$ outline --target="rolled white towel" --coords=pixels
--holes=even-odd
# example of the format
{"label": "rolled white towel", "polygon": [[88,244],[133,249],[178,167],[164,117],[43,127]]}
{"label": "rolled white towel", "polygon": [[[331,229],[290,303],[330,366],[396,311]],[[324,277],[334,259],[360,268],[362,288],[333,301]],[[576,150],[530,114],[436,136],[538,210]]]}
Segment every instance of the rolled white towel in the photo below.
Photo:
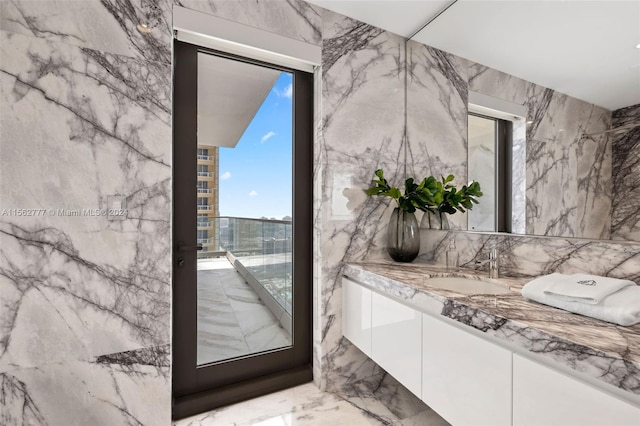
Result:
{"label": "rolled white towel", "polygon": [[541,292],[533,290],[526,284],[522,290],[522,295],[526,298],[551,306],[582,315],[617,324],[624,326],[629,326],[640,323],[640,286],[636,285],[625,287],[614,293],[606,297],[597,304],[588,304],[563,300],[562,298],[548,296]]}
{"label": "rolled white towel", "polygon": [[619,291],[624,288],[636,284],[631,281],[586,274],[576,274],[568,275],[557,273],[553,273],[535,279],[526,284],[529,292],[541,292],[546,296],[555,297],[570,302],[578,302],[588,304],[597,304],[608,296]]}

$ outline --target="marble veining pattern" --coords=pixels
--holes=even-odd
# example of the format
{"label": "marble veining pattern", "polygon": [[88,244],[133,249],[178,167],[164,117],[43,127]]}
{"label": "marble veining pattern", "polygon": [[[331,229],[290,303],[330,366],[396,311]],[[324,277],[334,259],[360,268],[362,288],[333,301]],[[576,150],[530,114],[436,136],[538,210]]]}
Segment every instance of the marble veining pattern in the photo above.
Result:
{"label": "marble veining pattern", "polygon": [[[171,63],[171,20],[172,6],[170,0],[94,0],[72,1],[63,0],[39,1],[8,0],[0,2],[0,30],[65,44],[78,46],[153,62],[148,65],[152,67],[154,62]],[[141,34],[136,27],[138,23],[144,23],[153,31],[148,34]]]}
{"label": "marble veining pattern", "polygon": [[[468,93],[468,61],[451,54],[414,42],[407,42],[408,63],[407,72],[407,131],[408,141],[407,174],[417,179],[432,175],[438,178],[452,174],[456,177],[454,183],[459,185],[467,182],[467,145],[468,133],[467,129]],[[451,227],[457,229],[466,229],[466,215],[459,214],[450,217]]]}
{"label": "marble veining pattern", "polygon": [[232,21],[257,28],[316,45],[321,45],[322,41],[321,29],[322,23],[321,9],[307,2],[295,0],[173,0],[174,4],[180,6],[209,14]]}
{"label": "marble veining pattern", "polygon": [[261,300],[254,290],[246,283],[226,257],[198,262],[197,326],[198,340],[197,360],[198,364],[213,362],[291,345],[291,337],[280,324],[274,315]]}
{"label": "marble veining pattern", "polygon": [[[502,282],[508,283],[514,292],[510,294],[490,295],[463,295],[429,286],[424,280],[429,277],[450,275],[441,268],[425,265],[402,265],[389,262],[379,263],[348,264],[345,270],[346,275],[377,290],[405,301],[423,311],[445,316],[472,327],[486,334],[505,341],[517,348],[543,357],[636,395],[640,395],[640,325],[624,327],[573,314],[526,300],[518,293],[522,286],[529,278],[502,278]],[[477,272],[459,270],[455,275],[481,279]]]}
{"label": "marble veining pattern", "polygon": [[479,64],[472,63],[469,68],[469,90],[526,106],[528,111],[525,124],[517,122],[514,126],[514,200],[516,204],[513,232],[539,235],[609,239],[611,227],[611,171],[612,151],[610,138],[605,135],[582,137],[583,133],[596,133],[608,129],[611,124],[611,113],[607,110]]}
{"label": "marble veining pattern", "polygon": [[[171,103],[170,4],[165,2],[105,1],[76,2],[60,1],[42,2],[8,1],[0,3],[0,158],[0,200],[2,209],[44,209],[40,216],[3,215],[0,219],[0,371],[2,378],[0,422],[7,425],[32,424],[167,424],[170,417],[170,251]],[[119,195],[126,199],[127,218],[115,221],[82,211],[107,208],[108,196]],[[151,35],[141,35],[134,26],[143,20],[155,29]]]}
{"label": "marble veining pattern", "polygon": [[[488,258],[490,249],[495,247],[498,251],[500,274],[506,276],[536,276],[555,272],[566,273],[580,272],[632,280],[640,284],[640,242],[619,242],[582,239],[556,238],[502,234],[423,230],[421,240],[422,244],[419,262],[444,264],[445,250],[450,239],[455,239],[458,250],[460,266],[475,269],[474,261]],[[486,265],[478,268],[486,271]]]}
{"label": "marble veining pattern", "polygon": [[612,238],[639,241],[640,237],[640,215],[637,208],[640,203],[640,104],[613,111],[612,128],[616,129],[634,125],[639,126],[612,133],[612,140],[613,162],[612,169],[613,173],[612,230]]}
{"label": "marble veining pattern", "polygon": [[[2,217],[3,285],[3,356],[0,365],[37,365],[45,352],[48,360],[87,356],[147,345],[168,343],[169,306],[168,241],[159,241],[155,238],[169,230],[169,182],[170,172],[169,81],[166,75],[146,75],[146,85],[131,78],[145,68],[140,61],[3,32],[0,36],[3,58],[0,79],[2,86],[2,157],[15,159],[2,167],[0,189],[3,195],[3,208],[42,208],[56,211],[41,217]],[[109,194],[122,194],[127,198],[128,220],[110,222],[104,217],[81,217],[60,213],[58,209],[104,209]],[[60,330],[50,335],[44,334],[41,341],[23,342],[30,330],[38,334],[50,328]],[[56,313],[38,332],[36,318],[45,318],[49,309]],[[49,118],[41,127],[33,126],[41,115]],[[44,300],[49,308],[32,311]],[[57,317],[65,327],[53,327]],[[75,167],[72,175],[67,165]],[[156,143],[164,139],[164,146]]]}
{"label": "marble veining pattern", "polygon": [[365,382],[372,390],[377,387],[384,377],[380,368],[342,337],[340,279],[343,260],[362,259],[366,256],[382,257],[384,248],[383,235],[391,209],[386,200],[367,198],[362,189],[363,183],[372,181],[374,169],[383,168],[387,176],[394,182],[402,178],[399,166],[403,152],[402,138],[403,124],[402,115],[397,113],[403,109],[402,71],[404,58],[402,38],[379,29],[325,10],[323,16],[322,76],[320,129],[316,141],[316,162],[315,177],[318,191],[315,196],[315,237],[319,245],[318,270],[319,292],[316,296],[319,311],[316,317],[316,371],[321,375],[315,379],[322,389],[333,390],[338,389],[350,382]]}
{"label": "marble veining pattern", "polygon": [[260,424],[279,425],[293,425],[306,426],[330,424],[342,426],[399,425],[409,426],[416,425],[445,426],[449,424],[429,408],[421,404],[421,409],[416,412],[407,411],[403,413],[393,412],[374,399],[364,399],[356,394],[334,394],[322,392],[312,384],[306,384],[199,415],[177,421],[173,426],[205,426],[222,425],[245,426]]}
{"label": "marble veining pattern", "polygon": [[54,425],[87,424],[108,426],[115,424],[167,424],[169,416],[165,408],[172,403],[167,388],[170,383],[170,360],[168,344],[129,352],[103,355],[92,360],[47,364],[32,368],[21,368],[0,373],[0,382],[3,399],[0,414],[3,425]]}

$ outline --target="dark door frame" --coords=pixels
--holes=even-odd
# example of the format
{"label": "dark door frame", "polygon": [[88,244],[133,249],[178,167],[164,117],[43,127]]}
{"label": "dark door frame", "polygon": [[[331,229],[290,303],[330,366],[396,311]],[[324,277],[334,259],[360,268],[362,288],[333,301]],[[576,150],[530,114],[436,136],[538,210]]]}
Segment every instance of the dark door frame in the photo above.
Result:
{"label": "dark door frame", "polygon": [[512,233],[512,181],[513,135],[513,123],[507,120],[478,113],[468,111],[468,116],[474,116],[490,120],[495,123],[495,161],[496,173],[495,177],[496,181],[494,190],[496,195],[494,208],[496,213],[495,222],[495,232]]}
{"label": "dark door frame", "polygon": [[[173,237],[172,276],[173,297],[172,376],[172,418],[177,419],[310,381],[312,380],[312,288],[313,120],[313,74],[239,57],[174,40],[173,95]],[[293,74],[293,200],[293,343],[291,347],[266,352],[256,355],[197,367],[197,280],[195,244],[197,215],[196,211],[197,125],[197,58],[199,52],[210,54],[289,72]],[[183,266],[176,266],[180,257]]]}

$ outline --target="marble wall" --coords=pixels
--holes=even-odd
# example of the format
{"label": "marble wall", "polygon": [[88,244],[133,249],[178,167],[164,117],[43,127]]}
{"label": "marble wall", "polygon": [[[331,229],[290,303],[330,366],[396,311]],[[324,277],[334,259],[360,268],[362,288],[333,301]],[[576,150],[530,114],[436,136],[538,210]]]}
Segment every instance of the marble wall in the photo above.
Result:
{"label": "marble wall", "polygon": [[[316,44],[320,44],[320,14],[305,3],[296,1],[237,1],[103,0],[34,2],[17,0],[0,2],[0,363],[0,422],[4,425],[65,425],[170,424],[171,397],[170,372],[170,325],[171,291],[170,271],[171,159],[171,16],[174,3]],[[105,208],[109,195],[125,196],[128,212],[126,220],[112,221],[103,216],[76,215],[70,210]],[[141,21],[152,29],[151,34],[142,34],[135,29]],[[30,217],[15,209],[33,209]]]}
{"label": "marble wall", "polygon": [[488,259],[490,248],[498,248],[500,274],[504,276],[536,276],[555,272],[566,273],[586,273],[628,279],[640,284],[640,242],[618,242],[593,240],[578,238],[570,238],[510,235],[506,234],[476,233],[456,231],[423,230],[421,234],[422,238],[421,254],[417,261],[422,262],[444,264],[446,248],[450,239],[455,239],[459,255],[460,266],[467,268],[487,270],[487,266],[476,266],[474,261]]}
{"label": "marble wall", "polygon": [[386,225],[392,208],[386,200],[366,196],[362,187],[372,180],[374,170],[381,167],[393,183],[403,178],[404,147],[403,142],[404,72],[404,42],[402,38],[371,26],[325,10],[322,21],[322,64],[320,120],[315,150],[315,201],[316,275],[317,301],[315,346],[316,350],[316,381],[322,389],[345,391],[353,382],[376,388],[383,377],[380,369],[342,336],[341,323],[341,282],[343,262],[384,256],[384,238]]}
{"label": "marble wall", "polygon": [[[166,424],[170,416],[170,250],[171,104],[170,93],[171,71],[170,21],[157,10],[161,3],[140,3],[129,9],[127,2],[15,2],[0,3],[0,159],[0,329],[1,423],[5,425],[140,424]],[[57,209],[105,209],[109,195],[126,197],[127,219],[112,222],[102,215],[77,215]],[[138,19],[149,20],[155,31],[146,37],[134,30]],[[11,209],[29,209],[36,216],[23,216]]]}
{"label": "marble wall", "polygon": [[633,125],[639,125],[612,134],[612,147],[613,155],[612,178],[613,182],[611,238],[629,240],[640,241],[640,215],[637,210],[640,203],[640,104],[613,111],[612,128],[618,128]]}

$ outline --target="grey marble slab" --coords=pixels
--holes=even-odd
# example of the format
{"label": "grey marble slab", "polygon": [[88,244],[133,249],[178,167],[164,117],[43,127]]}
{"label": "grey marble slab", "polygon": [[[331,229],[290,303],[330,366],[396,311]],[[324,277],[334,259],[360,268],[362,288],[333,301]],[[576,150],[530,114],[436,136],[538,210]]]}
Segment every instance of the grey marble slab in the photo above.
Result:
{"label": "grey marble slab", "polygon": [[[580,272],[632,280],[640,285],[640,243],[628,241],[606,241],[572,238],[527,236],[499,233],[476,233],[460,231],[448,231],[422,230],[421,235],[421,253],[418,259],[422,262],[441,264],[445,264],[444,256],[447,245],[451,239],[455,239],[460,259],[460,265],[467,268],[477,268],[473,262],[488,258],[490,249],[494,248],[498,250],[501,274],[508,276],[536,276],[555,272],[568,273],[576,273]],[[482,269],[486,270],[486,265]]]}
{"label": "grey marble slab", "polygon": [[640,402],[640,325],[624,327],[567,312],[523,299],[519,291],[529,278],[504,278],[496,280],[510,286],[513,292],[509,294],[491,295],[464,295],[430,286],[425,279],[440,276],[462,276],[479,280],[488,280],[474,271],[461,269],[452,274],[440,267],[422,264],[400,264],[389,262],[363,262],[346,264],[344,275],[426,312],[442,315],[471,327],[523,351],[531,353],[625,391]]}
{"label": "grey marble slab", "polygon": [[316,45],[322,45],[321,29],[322,25],[322,9],[316,6],[301,0],[173,0],[173,4],[206,13],[235,22],[250,26]]}
{"label": "grey marble slab", "polygon": [[[171,63],[172,15],[172,0],[86,0],[78,1],[60,0],[38,1],[11,0],[0,2],[0,29],[9,32],[49,41],[131,57],[146,61]],[[151,33],[144,34],[137,30],[137,24],[145,24],[151,29]]]}
{"label": "grey marble slab", "polygon": [[322,11],[322,76],[316,89],[321,107],[317,112],[319,120],[314,150],[314,237],[316,246],[314,275],[316,280],[314,326],[314,338],[315,344],[314,367],[316,382],[323,389],[338,389],[350,382],[366,381],[374,389],[383,375],[382,370],[364,356],[341,335],[341,304],[340,281],[342,261],[346,259],[360,259],[366,256],[382,256],[384,233],[392,209],[387,200],[368,198],[362,189],[370,183],[375,169],[383,168],[387,176],[395,182],[402,178],[403,138],[403,94],[404,39],[377,28],[328,11]]}
{"label": "grey marble slab", "polygon": [[168,344],[119,353],[107,354],[85,361],[55,362],[31,368],[19,368],[0,373],[0,383],[2,387],[2,402],[0,409],[2,424],[8,426],[31,425],[83,425],[110,426],[116,424],[158,425],[167,424],[170,417],[171,397],[166,390],[170,385],[170,357]]}
{"label": "grey marble slab", "polygon": [[[312,384],[305,384],[240,403],[177,421],[173,426],[203,426],[226,425],[242,426],[259,425],[285,425],[308,426],[329,424],[351,426],[392,425],[414,425],[445,426],[450,425],[436,413],[421,403],[412,410],[401,413],[391,411],[371,394],[365,391],[348,394],[335,394],[321,391]],[[404,396],[401,388],[395,396]]]}
{"label": "grey marble slab", "polygon": [[637,210],[640,203],[640,105],[634,105],[613,112],[612,129],[626,129],[613,132],[612,137],[613,163],[612,168],[613,191],[612,200],[612,238],[629,240],[640,241],[640,215]]}

